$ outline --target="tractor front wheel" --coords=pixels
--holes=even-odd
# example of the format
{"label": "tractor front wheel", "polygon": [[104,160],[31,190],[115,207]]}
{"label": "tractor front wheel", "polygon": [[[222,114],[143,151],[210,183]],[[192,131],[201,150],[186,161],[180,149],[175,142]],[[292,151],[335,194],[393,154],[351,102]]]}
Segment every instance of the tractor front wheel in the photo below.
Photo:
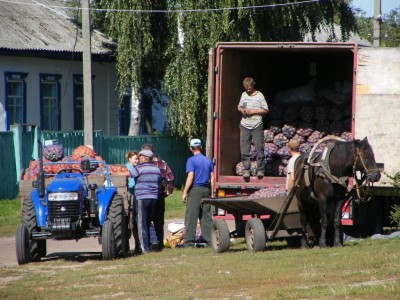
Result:
{"label": "tractor front wheel", "polygon": [[126,238],[127,234],[126,231],[127,229],[125,209],[124,208],[123,197],[119,195],[115,195],[113,198],[108,211],[107,219],[111,220],[113,224],[114,230],[115,241],[116,249],[116,257],[120,257],[126,253]]}
{"label": "tractor front wheel", "polygon": [[[36,215],[34,207],[31,199],[28,198],[23,199],[21,216],[22,222],[26,227],[28,231],[28,238],[32,232],[38,229],[36,221]],[[29,237],[29,261],[40,261],[41,258],[46,255],[46,251],[42,241],[34,240]],[[44,245],[46,242],[44,240]]]}
{"label": "tractor front wheel", "polygon": [[30,262],[29,251],[29,235],[28,230],[25,224],[20,224],[17,229],[16,236],[16,249],[17,261],[19,265],[28,263]]}
{"label": "tractor front wheel", "polygon": [[111,260],[115,258],[116,256],[116,247],[114,231],[112,222],[110,220],[106,220],[103,225],[102,230],[102,256],[104,260]]}

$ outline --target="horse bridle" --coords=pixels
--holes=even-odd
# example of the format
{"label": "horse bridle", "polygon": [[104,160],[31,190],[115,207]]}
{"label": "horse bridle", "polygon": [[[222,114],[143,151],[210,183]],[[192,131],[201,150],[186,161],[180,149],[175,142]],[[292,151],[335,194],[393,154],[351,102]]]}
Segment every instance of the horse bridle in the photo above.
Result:
{"label": "horse bridle", "polygon": [[[380,170],[374,168],[372,169],[368,169],[366,165],[362,155],[363,151],[356,147],[357,151],[357,152],[354,164],[353,165],[353,177],[355,181],[355,188],[351,188],[356,190],[358,198],[363,200],[363,198],[360,193],[360,189],[364,188],[365,189],[364,194],[367,195],[369,191],[369,189],[372,184],[370,181],[370,174],[375,171],[379,171]],[[360,160],[364,170],[367,173],[362,173],[362,176],[360,180],[357,179],[356,173],[356,169],[357,161]],[[370,201],[371,197],[370,195],[366,201]],[[361,182],[361,185],[359,185],[359,182]]]}

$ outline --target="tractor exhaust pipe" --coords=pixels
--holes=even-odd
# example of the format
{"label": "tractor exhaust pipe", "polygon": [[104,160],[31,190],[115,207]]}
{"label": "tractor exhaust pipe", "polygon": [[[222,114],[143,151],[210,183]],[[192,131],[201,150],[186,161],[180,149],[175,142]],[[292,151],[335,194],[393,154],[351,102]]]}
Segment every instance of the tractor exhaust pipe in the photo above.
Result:
{"label": "tractor exhaust pipe", "polygon": [[41,201],[43,200],[45,193],[45,180],[43,164],[43,146],[41,141],[39,139],[38,141],[39,149],[38,153],[39,157],[39,170],[37,180],[37,184],[36,182],[39,197]]}

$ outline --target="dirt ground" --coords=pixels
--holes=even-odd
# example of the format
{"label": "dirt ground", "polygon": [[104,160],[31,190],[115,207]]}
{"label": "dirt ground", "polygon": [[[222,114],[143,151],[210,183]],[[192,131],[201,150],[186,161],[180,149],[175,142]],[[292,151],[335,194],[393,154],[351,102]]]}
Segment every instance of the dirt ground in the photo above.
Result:
{"label": "dirt ground", "polygon": [[[49,239],[47,242],[47,256],[43,259],[53,259],[57,257],[62,257],[69,258],[67,257],[86,256],[88,255],[93,256],[101,256],[101,246],[99,243],[97,238],[84,238],[77,241],[73,240],[58,241]],[[18,265],[16,257],[15,237],[7,237],[5,238],[0,238],[0,267],[13,266]],[[184,220],[166,220],[164,228],[165,237],[167,236],[168,224],[174,222],[181,222]],[[132,237],[130,239],[130,248],[134,249],[134,241]]]}

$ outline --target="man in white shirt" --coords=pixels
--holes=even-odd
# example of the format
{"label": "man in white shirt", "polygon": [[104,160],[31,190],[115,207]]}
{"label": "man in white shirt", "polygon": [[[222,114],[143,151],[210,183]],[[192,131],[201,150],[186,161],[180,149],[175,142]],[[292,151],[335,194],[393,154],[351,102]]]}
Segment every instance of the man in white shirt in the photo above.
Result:
{"label": "man in white shirt", "polygon": [[290,155],[291,153],[291,157],[288,163],[287,168],[286,188],[289,192],[290,191],[294,183],[294,168],[296,159],[301,155],[299,148],[300,144],[297,140],[291,139],[288,144],[289,150]]}

